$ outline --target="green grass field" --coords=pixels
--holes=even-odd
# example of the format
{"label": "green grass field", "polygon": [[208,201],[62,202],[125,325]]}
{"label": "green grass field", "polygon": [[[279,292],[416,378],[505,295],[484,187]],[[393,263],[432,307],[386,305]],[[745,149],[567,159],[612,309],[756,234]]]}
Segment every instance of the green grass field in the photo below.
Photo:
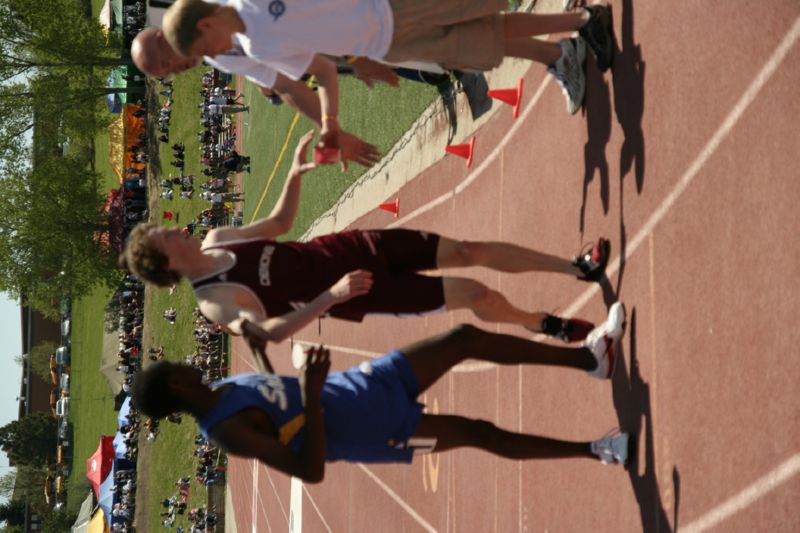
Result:
{"label": "green grass field", "polygon": [[[284,144],[295,112],[286,106],[273,107],[252,84],[247,84],[245,91],[246,101],[250,102],[251,110],[245,129],[245,153],[253,158],[252,172],[245,179],[246,199],[244,213],[247,222],[267,215],[276,202],[292,160],[292,155],[298,139],[314,125],[303,116],[292,133],[285,155],[281,160],[272,182],[266,186],[281,148]],[[344,129],[377,146],[385,154],[438,95],[433,87],[402,80],[400,90],[380,84],[370,91],[360,81],[342,76],[341,87],[340,120]],[[337,164],[316,169],[305,177],[301,205],[294,228],[287,238],[300,236],[314,219],[330,207],[340,196],[364,171],[363,167],[352,164],[347,172],[342,173]],[[266,189],[266,196],[260,208],[255,212],[262,194]]]}
{"label": "green grass field", "polygon": [[100,369],[102,352],[103,330],[103,309],[111,293],[104,288],[96,288],[92,294],[74,302],[72,308],[72,352],[70,382],[70,419],[73,430],[73,466],[68,485],[68,507],[70,511],[77,511],[86,494],[89,484],[86,478],[86,461],[96,449],[101,435],[113,435],[117,428],[117,422],[112,392]]}

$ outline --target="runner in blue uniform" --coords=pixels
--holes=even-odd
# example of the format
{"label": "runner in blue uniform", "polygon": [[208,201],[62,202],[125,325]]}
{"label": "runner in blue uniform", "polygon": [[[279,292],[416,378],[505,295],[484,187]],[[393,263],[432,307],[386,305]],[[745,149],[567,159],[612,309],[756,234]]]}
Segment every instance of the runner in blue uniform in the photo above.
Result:
{"label": "runner in blue uniform", "polygon": [[630,444],[628,433],[611,434],[595,441],[574,442],[506,431],[489,422],[452,415],[425,414],[417,398],[453,366],[470,357],[502,365],[535,364],[581,369],[598,378],[610,378],[615,364],[615,348],[624,332],[624,309],[618,302],[611,307],[607,321],[592,331],[581,348],[556,347],[511,336],[486,332],[466,324],[441,335],[416,343],[343,372],[329,374],[329,351],[321,347],[308,349],[306,362],[299,378],[264,374],[239,375],[209,386],[201,382],[201,372],[191,367],[161,361],[138,375],[133,385],[134,404],[149,417],[160,418],[177,411],[189,412],[197,419],[202,432],[231,454],[251,457],[288,474],[313,483],[323,480],[325,461],[410,463],[415,452],[441,452],[460,447],[475,447],[509,459],[545,459],[579,457],[599,459],[604,463],[626,463]]}

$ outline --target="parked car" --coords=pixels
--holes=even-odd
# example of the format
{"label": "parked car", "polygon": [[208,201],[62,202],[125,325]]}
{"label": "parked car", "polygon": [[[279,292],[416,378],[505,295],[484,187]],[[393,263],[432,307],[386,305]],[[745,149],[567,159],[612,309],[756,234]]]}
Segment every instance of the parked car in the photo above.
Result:
{"label": "parked car", "polygon": [[64,317],[61,321],[61,336],[64,341],[68,341],[70,336],[71,330],[71,322],[69,317]]}
{"label": "parked car", "polygon": [[71,309],[71,302],[69,299],[65,299],[60,301],[60,313],[62,317],[67,317],[70,315]]}
{"label": "parked car", "polygon": [[61,391],[61,398],[69,396],[70,379],[70,375],[66,372],[62,372],[59,383],[59,387]]}
{"label": "parked car", "polygon": [[69,398],[61,398],[56,403],[56,416],[62,418],[67,417],[69,412]]}
{"label": "parked car", "polygon": [[47,475],[45,479],[44,486],[44,495],[46,503],[50,505],[52,499],[55,494],[55,490],[54,477],[51,475]]}
{"label": "parked car", "polygon": [[62,445],[68,443],[69,435],[69,422],[67,418],[62,418],[59,423],[58,428],[58,439],[62,441]]}
{"label": "parked car", "polygon": [[69,366],[70,360],[69,348],[66,346],[62,346],[56,349],[55,356],[57,365],[61,365],[63,367]]}
{"label": "parked car", "polygon": [[58,365],[56,359],[55,354],[50,356],[49,364],[51,380],[53,385],[58,385],[59,380],[58,375]]}

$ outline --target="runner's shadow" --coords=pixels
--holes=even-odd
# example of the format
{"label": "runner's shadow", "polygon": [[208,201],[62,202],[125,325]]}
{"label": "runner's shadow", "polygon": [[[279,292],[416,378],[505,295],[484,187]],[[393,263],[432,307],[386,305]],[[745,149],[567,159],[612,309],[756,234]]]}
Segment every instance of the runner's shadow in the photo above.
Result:
{"label": "runner's shadow", "polygon": [[[629,340],[630,372],[625,367],[624,350],[620,350],[618,362],[613,381],[613,402],[618,415],[620,428],[638,440],[632,449],[627,470],[639,507],[643,531],[673,532],[677,527],[680,492],[680,477],[677,467],[673,467],[671,473],[672,485],[660,489],[656,471],[650,390],[649,385],[643,381],[638,365],[636,327],[637,316],[635,308],[631,310],[627,328],[627,336]],[[667,513],[670,506],[673,510],[672,526]],[[661,497],[662,491],[668,500],[666,510]],[[644,457],[644,464],[639,464],[639,456]],[[662,478],[662,483],[666,484],[667,480]],[[643,454],[638,452],[643,446]]]}
{"label": "runner's shadow", "polygon": [[592,61],[587,61],[586,75],[587,79],[586,99],[584,108],[587,126],[588,137],[584,149],[585,170],[583,184],[583,195],[580,213],[580,232],[583,237],[585,222],[585,215],[589,185],[597,174],[600,180],[600,197],[605,215],[609,211],[609,165],[606,156],[606,147],[609,141],[611,133],[611,108],[609,86]]}
{"label": "runner's shadow", "polygon": [[642,59],[641,46],[634,42],[633,29],[633,0],[622,0],[621,45],[616,51],[613,70],[614,105],[617,119],[623,131],[624,139],[620,154],[620,179],[624,178],[633,167],[636,181],[637,193],[641,194],[644,185],[645,163],[645,147],[644,136],[641,124],[644,110],[644,93],[645,63]]}

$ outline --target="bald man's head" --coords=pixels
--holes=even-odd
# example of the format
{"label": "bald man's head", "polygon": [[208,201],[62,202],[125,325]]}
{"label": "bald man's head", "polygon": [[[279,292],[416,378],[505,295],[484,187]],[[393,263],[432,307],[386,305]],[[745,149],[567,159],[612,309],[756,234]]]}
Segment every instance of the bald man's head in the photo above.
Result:
{"label": "bald man's head", "polygon": [[134,38],[131,48],[131,55],[134,62],[141,71],[148,75],[161,77],[182,72],[193,67],[199,63],[198,58],[185,58],[176,53],[170,46],[160,28],[150,27],[143,30]]}

